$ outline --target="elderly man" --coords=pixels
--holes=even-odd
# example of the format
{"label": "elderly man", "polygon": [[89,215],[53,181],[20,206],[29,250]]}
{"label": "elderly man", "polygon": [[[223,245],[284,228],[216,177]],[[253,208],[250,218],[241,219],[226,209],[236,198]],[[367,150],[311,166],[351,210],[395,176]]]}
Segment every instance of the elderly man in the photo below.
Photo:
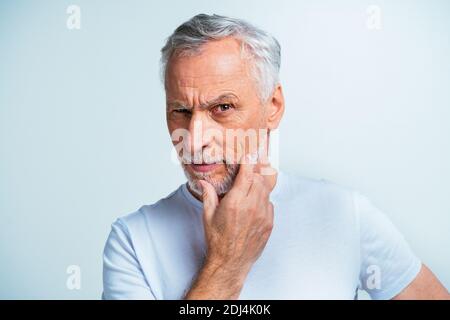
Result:
{"label": "elderly man", "polygon": [[[366,290],[373,299],[391,299],[448,298],[449,294],[432,273],[413,253],[401,235],[385,216],[361,194],[322,180],[318,181],[274,172],[267,160],[270,132],[278,127],[284,111],[284,99],[278,76],[280,65],[280,46],[274,37],[244,21],[221,16],[200,14],[179,26],[169,38],[162,50],[162,68],[166,94],[167,125],[188,182],[155,204],[143,206],[136,212],[119,219],[114,223],[104,251],[104,299],[355,299],[358,289]],[[235,139],[238,131],[246,133],[244,139]]]}

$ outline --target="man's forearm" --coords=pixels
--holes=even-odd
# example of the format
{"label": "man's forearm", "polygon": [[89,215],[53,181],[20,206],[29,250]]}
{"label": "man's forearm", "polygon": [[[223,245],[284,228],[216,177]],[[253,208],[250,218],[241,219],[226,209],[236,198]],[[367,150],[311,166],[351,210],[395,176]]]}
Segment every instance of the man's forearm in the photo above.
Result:
{"label": "man's forearm", "polygon": [[216,262],[206,262],[202,269],[200,271],[196,279],[188,293],[186,294],[185,299],[190,300],[233,300],[238,298],[243,286],[248,271],[244,269],[236,269],[228,267]]}

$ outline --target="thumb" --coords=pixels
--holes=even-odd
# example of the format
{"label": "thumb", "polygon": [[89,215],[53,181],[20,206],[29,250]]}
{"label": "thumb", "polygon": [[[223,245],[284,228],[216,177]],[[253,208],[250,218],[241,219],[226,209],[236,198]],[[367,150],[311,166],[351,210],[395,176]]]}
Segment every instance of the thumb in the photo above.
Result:
{"label": "thumb", "polygon": [[205,219],[210,220],[213,216],[215,210],[219,203],[218,196],[214,188],[211,184],[204,180],[198,180],[199,184],[200,184],[202,189],[203,207],[205,218]]}

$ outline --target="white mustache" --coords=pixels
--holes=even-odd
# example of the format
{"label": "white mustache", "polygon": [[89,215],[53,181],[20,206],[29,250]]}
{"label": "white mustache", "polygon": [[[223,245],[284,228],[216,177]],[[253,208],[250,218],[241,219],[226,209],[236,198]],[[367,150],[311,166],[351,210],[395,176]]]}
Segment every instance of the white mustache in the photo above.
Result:
{"label": "white mustache", "polygon": [[225,163],[225,159],[222,157],[213,157],[199,153],[197,154],[183,154],[183,156],[179,157],[181,162],[184,164],[208,164],[221,163]]}

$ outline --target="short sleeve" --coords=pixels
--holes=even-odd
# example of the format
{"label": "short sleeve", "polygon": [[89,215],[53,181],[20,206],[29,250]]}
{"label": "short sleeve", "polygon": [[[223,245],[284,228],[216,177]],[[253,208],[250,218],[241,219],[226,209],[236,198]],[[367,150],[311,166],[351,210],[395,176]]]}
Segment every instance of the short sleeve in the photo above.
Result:
{"label": "short sleeve", "polygon": [[113,225],[105,246],[103,256],[103,290],[102,299],[149,299],[154,300],[155,298],[143,274],[139,263],[136,257],[127,227],[119,218]]}
{"label": "short sleeve", "polygon": [[359,289],[365,290],[370,295],[372,299],[383,300],[393,298],[398,294],[412,282],[420,271],[422,263],[415,255],[402,235],[390,221],[386,215],[377,208],[364,196],[358,193],[354,193],[354,200],[357,217],[359,221],[360,247],[360,284]]}

